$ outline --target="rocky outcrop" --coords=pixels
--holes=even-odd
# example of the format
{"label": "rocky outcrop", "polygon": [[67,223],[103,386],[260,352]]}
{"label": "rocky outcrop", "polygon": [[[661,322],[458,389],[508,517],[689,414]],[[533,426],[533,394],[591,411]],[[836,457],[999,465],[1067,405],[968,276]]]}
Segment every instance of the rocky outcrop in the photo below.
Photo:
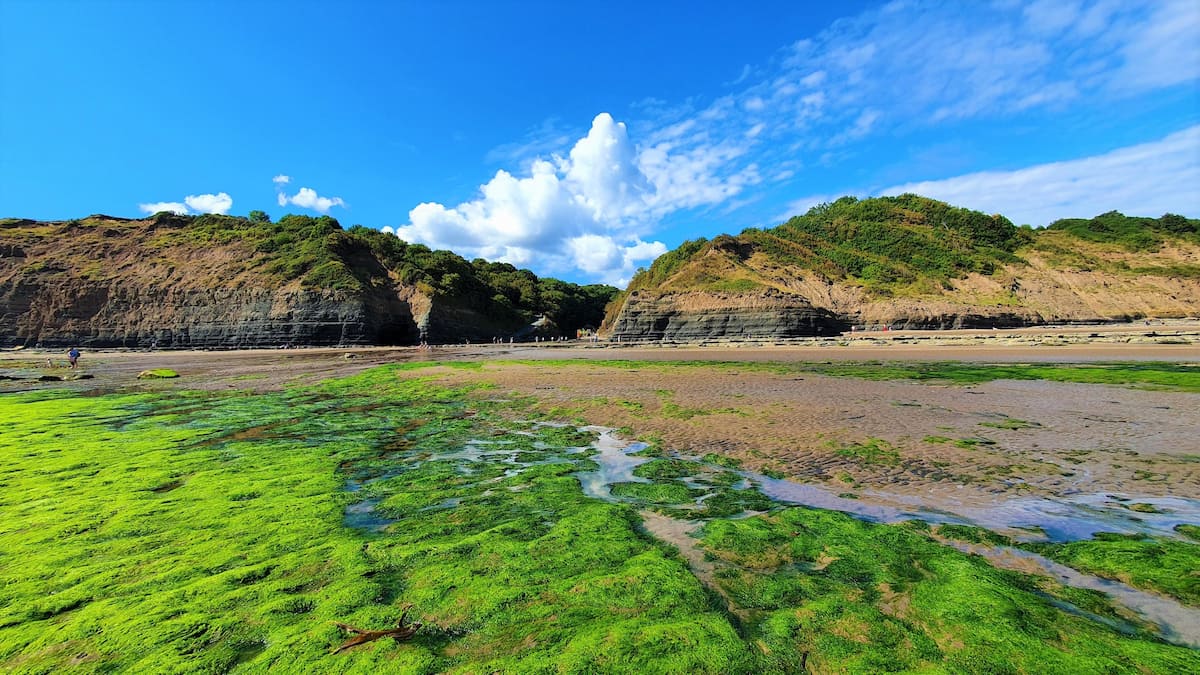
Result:
{"label": "rocky outcrop", "polygon": [[1200,260],[1200,248],[1180,245],[1149,254],[1112,254],[1127,267],[1151,270],[1142,274],[1061,267],[1034,251],[1026,252],[1026,264],[1008,266],[991,275],[970,274],[933,293],[908,297],[875,297],[854,283],[830,282],[806,270],[779,270],[751,257],[737,273],[744,275],[747,267],[757,273],[764,287],[740,293],[718,292],[673,288],[636,290],[629,292],[603,329],[608,338],[625,342],[634,341],[770,340],[835,334],[852,329],[967,329],[1012,328],[1050,324],[1100,324],[1153,318],[1158,319],[1200,316],[1200,277],[1165,274],[1158,271],[1171,263],[1193,265]]}
{"label": "rocky outcrop", "polygon": [[1087,324],[1200,316],[1200,221],[1169,213],[1157,218],[1133,217],[1110,211],[1089,220],[1063,219],[1043,229],[1018,228],[1001,215],[980,213],[913,194],[859,200],[850,196],[819,206],[776,227],[689,241],[656,259],[648,270],[640,270],[615,308],[610,308],[602,331],[619,340],[771,339],[829,334],[849,327],[915,329],[1006,328],[1065,323]]}
{"label": "rocky outcrop", "polygon": [[138,220],[99,215],[66,222],[0,218],[0,348],[22,345],[111,347],[226,348],[375,344],[388,345],[477,342],[536,335],[532,320],[547,315],[568,331],[597,324],[616,289],[598,285],[582,286],[537,276],[508,264],[466,260],[455,254],[405,242],[386,232],[358,226],[344,230],[334,218],[288,215],[277,220],[211,214],[182,216],[163,212]]}
{"label": "rocky outcrop", "polygon": [[829,311],[815,307],[800,296],[787,297],[780,294],[745,296],[730,294],[687,293],[656,295],[645,295],[634,291],[627,299],[612,325],[610,337],[621,341],[657,340],[690,342],[711,339],[779,339],[823,335],[835,335],[849,328],[849,324]]}
{"label": "rocky outcrop", "polygon": [[326,346],[380,344],[414,344],[423,339],[434,343],[486,340],[509,326],[498,326],[470,308],[434,300],[412,286],[401,283],[370,256],[354,250],[345,256],[365,281],[355,289],[308,288],[298,279],[286,280],[270,273],[262,255],[234,240],[216,245],[155,244],[155,239],[167,225],[153,218],[141,222],[95,215],[85,221],[47,223],[25,220],[0,221],[0,347],[24,346],[71,347],[249,348],[288,345]]}

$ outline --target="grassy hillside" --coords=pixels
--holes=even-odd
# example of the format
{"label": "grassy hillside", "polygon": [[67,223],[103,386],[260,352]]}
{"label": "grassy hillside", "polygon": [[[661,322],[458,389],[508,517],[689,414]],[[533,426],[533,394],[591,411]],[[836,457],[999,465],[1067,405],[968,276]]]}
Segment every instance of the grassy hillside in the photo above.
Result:
{"label": "grassy hillside", "polygon": [[[1063,265],[1085,262],[1089,254],[1107,251],[1152,252],[1169,243],[1181,241],[1200,244],[1200,221],[1170,214],[1157,219],[1128,217],[1113,211],[1089,220],[1060,220],[1044,230],[1016,226],[1002,215],[990,215],[907,193],[901,196],[863,199],[848,197],[818,206],[771,229],[748,229],[737,235],[689,241],[658,258],[648,270],[642,270],[632,279],[630,290],[656,289],[669,290],[747,291],[778,286],[780,280],[803,272],[829,282],[843,282],[862,287],[875,297],[935,294],[950,287],[950,281],[975,273],[990,275],[1007,265],[1023,265],[1029,252],[1059,256]],[[1145,268],[1124,267],[1124,271],[1147,274],[1196,276],[1200,268],[1187,263]],[[1119,262],[1113,262],[1111,271],[1123,271]]]}

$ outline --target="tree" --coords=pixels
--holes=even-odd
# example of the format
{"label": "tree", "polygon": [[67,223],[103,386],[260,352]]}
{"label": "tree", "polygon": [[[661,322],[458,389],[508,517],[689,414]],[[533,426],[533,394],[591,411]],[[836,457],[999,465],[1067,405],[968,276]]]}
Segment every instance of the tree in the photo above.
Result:
{"label": "tree", "polygon": [[271,223],[270,217],[267,213],[261,210],[251,210],[248,215],[248,220],[255,223]]}

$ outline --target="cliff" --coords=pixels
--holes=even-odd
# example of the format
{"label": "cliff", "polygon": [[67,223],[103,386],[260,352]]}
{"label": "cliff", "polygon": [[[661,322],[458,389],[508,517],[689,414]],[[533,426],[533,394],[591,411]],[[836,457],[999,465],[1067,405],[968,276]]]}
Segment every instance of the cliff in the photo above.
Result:
{"label": "cliff", "polygon": [[1173,318],[1200,315],[1200,222],[1169,215],[1159,219],[1127,217],[1113,212],[1090,220],[1061,221],[1041,230],[1018,228],[1001,216],[987,215],[913,195],[865,200],[847,198],[818,207],[775,228],[689,242],[657,259],[610,307],[603,330],[612,338],[623,340],[771,339],[832,334],[860,326],[927,329],[1015,327],[1054,323],[1099,323],[1148,318]]}
{"label": "cliff", "polygon": [[276,223],[223,216],[189,217],[159,214],[141,221],[101,216],[62,222],[0,219],[0,346],[20,345],[226,348],[299,345],[412,344],[423,339],[432,342],[485,341],[522,332],[541,315],[551,315],[566,328],[599,323],[604,303],[617,291],[609,287],[578,287],[501,264],[467,261],[451,253],[405,243],[386,233],[359,227],[345,231],[334,219],[287,216]]}

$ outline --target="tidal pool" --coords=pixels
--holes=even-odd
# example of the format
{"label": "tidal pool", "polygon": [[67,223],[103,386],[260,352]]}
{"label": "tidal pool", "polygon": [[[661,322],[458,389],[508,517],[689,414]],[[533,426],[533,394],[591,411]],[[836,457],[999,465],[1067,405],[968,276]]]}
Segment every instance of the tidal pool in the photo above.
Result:
{"label": "tidal pool", "polygon": [[[778,503],[843,512],[871,522],[892,523],[915,520],[936,524],[969,524],[1018,534],[1017,539],[1063,541],[1086,539],[1098,532],[1119,532],[1177,537],[1175,525],[1200,521],[1200,501],[1183,498],[1137,498],[1136,503],[1148,504],[1162,513],[1132,512],[1127,506],[1134,498],[1121,495],[1078,495],[1062,501],[1022,498],[1008,500],[990,508],[960,507],[961,513],[922,509],[913,496],[897,496],[871,491],[871,497],[911,503],[911,509],[842,497],[823,487],[779,479],[752,472],[740,471],[750,485]],[[1037,554],[1012,547],[953,541],[944,541],[959,550],[984,557],[996,567],[1052,578],[1067,586],[1098,591],[1152,623],[1164,640],[1184,646],[1200,647],[1200,611],[1163,596],[1130,587],[1124,583],[1086,574]],[[585,494],[612,501],[611,485],[626,482],[652,482],[635,475],[633,471],[653,458],[632,455],[648,447],[645,443],[623,441],[614,435],[614,430],[601,427],[584,427],[599,433],[592,459],[600,465],[597,470],[577,473]],[[645,511],[641,512],[647,531],[679,548],[694,573],[712,587],[714,567],[692,541],[701,522]],[[1054,600],[1059,607],[1124,631],[1129,627],[1118,620],[1098,616],[1063,601]],[[693,486],[699,485],[690,477],[683,482]],[[700,496],[699,503],[715,493]]]}
{"label": "tidal pool", "polygon": [[[439,452],[425,452],[408,466],[427,461],[451,462],[458,466],[458,474],[469,477],[484,465],[505,467],[495,477],[478,479],[478,485],[508,480],[528,468],[567,461],[584,454],[596,467],[573,472],[583,494],[604,501],[638,506],[646,532],[678,548],[695,576],[724,599],[727,609],[747,622],[752,618],[717,580],[722,567],[708,559],[698,541],[704,523],[715,516],[704,514],[704,504],[725,490],[757,491],[770,500],[767,507],[720,514],[726,519],[762,513],[771,503],[842,512],[870,522],[892,524],[915,520],[933,524],[971,525],[1010,535],[1014,540],[1059,542],[1086,539],[1100,531],[1176,537],[1175,525],[1200,520],[1200,500],[1174,497],[1143,498],[1124,494],[1074,495],[1061,499],[1019,497],[1002,499],[991,505],[938,501],[938,508],[926,507],[918,495],[864,489],[854,499],[819,486],[716,465],[698,458],[676,456],[668,460],[691,466],[672,478],[658,481],[639,474],[637,469],[659,458],[640,454],[649,444],[621,439],[613,428],[583,425],[572,429],[595,437],[590,446],[557,448],[539,440],[520,448],[505,438],[473,439]],[[1064,586],[1101,592],[1131,616],[1141,617],[1142,625],[1152,625],[1163,640],[1183,646],[1200,647],[1200,611],[1168,598],[1073,569],[1032,552],[1010,547],[941,539],[943,544],[985,558],[995,567],[1050,578]],[[688,492],[686,503],[647,510],[644,498],[613,494],[614,484],[656,485],[672,482]],[[346,506],[344,522],[349,527],[380,533],[394,521],[374,511],[381,501],[373,496]],[[1131,635],[1140,628],[1116,616],[1103,616],[1048,594],[1045,600],[1065,611]],[[404,468],[377,467],[377,475],[359,474],[346,482],[347,491],[355,492],[377,481],[400,475]],[[464,502],[456,496],[420,510],[425,511],[455,510]],[[722,472],[737,475],[720,483],[713,478]],[[560,425],[530,422],[531,429]],[[532,431],[512,430],[513,436],[530,436]],[[1131,510],[1130,504],[1142,504],[1141,510]]]}
{"label": "tidal pool", "polygon": [[618,500],[612,495],[611,486],[617,483],[631,482],[650,483],[648,479],[633,475],[633,470],[638,466],[649,462],[653,458],[638,456],[631,454],[646,449],[647,444],[619,439],[615,434],[615,430],[602,427],[588,426],[581,427],[579,431],[590,431],[600,434],[593,445],[597,452],[591,457],[599,466],[596,470],[579,472],[575,474],[580,481],[583,492],[589,496],[610,501]]}

